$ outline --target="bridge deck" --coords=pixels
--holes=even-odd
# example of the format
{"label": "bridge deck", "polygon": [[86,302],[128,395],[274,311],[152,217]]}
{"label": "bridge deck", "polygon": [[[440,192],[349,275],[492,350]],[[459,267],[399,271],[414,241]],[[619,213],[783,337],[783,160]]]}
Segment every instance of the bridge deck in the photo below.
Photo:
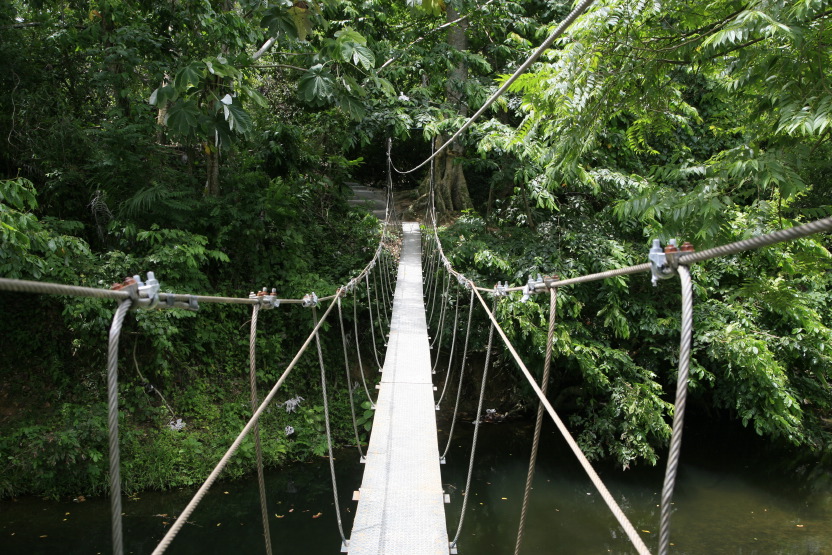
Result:
{"label": "bridge deck", "polygon": [[351,555],[396,555],[449,554],[441,479],[429,345],[423,300],[420,238],[417,223],[404,223],[403,246],[394,300],[390,335],[357,510],[348,549]]}

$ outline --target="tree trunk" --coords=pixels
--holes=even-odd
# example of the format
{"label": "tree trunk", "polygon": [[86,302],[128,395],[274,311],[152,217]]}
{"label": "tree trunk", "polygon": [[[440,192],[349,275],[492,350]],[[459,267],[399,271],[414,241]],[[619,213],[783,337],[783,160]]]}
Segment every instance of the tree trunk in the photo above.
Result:
{"label": "tree trunk", "polygon": [[[447,150],[438,156],[435,162],[436,166],[436,207],[438,212],[453,211],[460,211],[472,208],[472,204],[462,166],[456,159],[462,154],[461,149],[458,144],[452,144]],[[461,116],[467,116],[468,109],[464,96],[464,90],[468,75],[467,65],[461,61],[457,66],[450,70],[446,84],[446,93],[447,101],[456,108]],[[466,34],[467,19],[449,28],[447,42],[451,48],[460,52],[468,49],[468,42]],[[460,16],[452,2],[447,5],[446,15],[449,22],[457,20]]]}
{"label": "tree trunk", "polygon": [[219,149],[210,143],[206,143],[205,148],[207,177],[204,192],[206,196],[215,196],[219,195],[220,184],[219,177]]}

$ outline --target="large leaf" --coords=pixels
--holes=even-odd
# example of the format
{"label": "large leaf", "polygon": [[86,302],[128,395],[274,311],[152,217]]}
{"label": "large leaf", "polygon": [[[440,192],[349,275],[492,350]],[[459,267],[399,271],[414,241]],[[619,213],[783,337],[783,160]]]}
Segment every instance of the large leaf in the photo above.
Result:
{"label": "large leaf", "polygon": [[316,105],[322,104],[331,100],[334,90],[334,81],[331,73],[325,68],[321,64],[317,64],[305,72],[298,81],[298,89],[301,99],[309,103]]}
{"label": "large leaf", "polygon": [[166,85],[155,89],[148,100],[149,104],[161,107],[165,106],[165,104],[176,100],[178,96],[178,93],[176,89],[170,85]]}
{"label": "large leaf", "polygon": [[349,115],[349,117],[355,121],[361,121],[366,115],[366,110],[363,104],[356,98],[350,95],[343,94],[338,96],[337,103],[342,110]]}
{"label": "large leaf", "polygon": [[277,5],[269,8],[265,13],[261,21],[261,26],[267,28],[272,36],[286,36],[292,38],[298,38],[298,31],[294,15],[288,11],[292,6],[292,2],[283,0]]}
{"label": "large leaf", "polygon": [[195,100],[189,99],[176,102],[168,108],[165,123],[170,129],[176,133],[183,135],[190,135],[197,129],[200,112]]}
{"label": "large leaf", "polygon": [[193,86],[198,86],[205,74],[206,64],[200,61],[195,61],[179,70],[174,77],[174,87],[179,91],[184,91]]}
{"label": "large leaf", "polygon": [[238,104],[230,103],[232,104],[223,104],[223,110],[225,119],[227,122],[230,130],[244,135],[250,131],[252,123],[249,114]]}

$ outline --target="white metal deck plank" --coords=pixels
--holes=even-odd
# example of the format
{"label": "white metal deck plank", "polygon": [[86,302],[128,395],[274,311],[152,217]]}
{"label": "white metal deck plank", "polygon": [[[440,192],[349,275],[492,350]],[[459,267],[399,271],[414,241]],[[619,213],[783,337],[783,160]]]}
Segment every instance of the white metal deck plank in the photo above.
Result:
{"label": "white metal deck plank", "polygon": [[418,224],[405,223],[402,253],[396,287],[390,333],[384,367],[357,510],[348,548],[351,555],[435,555],[448,553],[448,541],[441,480],[429,346],[422,293],[421,251]]}

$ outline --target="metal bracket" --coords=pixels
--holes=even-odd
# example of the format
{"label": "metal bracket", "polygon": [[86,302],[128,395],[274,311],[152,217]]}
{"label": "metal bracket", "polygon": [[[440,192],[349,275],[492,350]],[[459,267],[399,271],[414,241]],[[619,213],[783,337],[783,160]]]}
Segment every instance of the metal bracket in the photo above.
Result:
{"label": "metal bracket", "polygon": [[304,296],[302,300],[303,301],[302,305],[304,308],[317,307],[318,305],[318,296],[313,292]]}
{"label": "metal bracket", "polygon": [[659,239],[654,239],[648,256],[651,266],[651,270],[652,276],[651,280],[654,287],[657,285],[658,280],[672,278],[676,273],[676,269],[678,265],[678,250],[675,239],[670,239],[667,245],[663,250]]}
{"label": "metal bracket", "polygon": [[502,282],[498,281],[494,288],[494,295],[498,297],[504,297],[508,295],[508,281],[504,285]]}
{"label": "metal bracket", "polygon": [[276,288],[272,288],[271,293],[267,292],[267,288],[265,286],[263,289],[255,294],[254,292],[250,293],[249,298],[259,300],[260,306],[263,310],[279,307],[280,301],[277,297]]}
{"label": "metal bracket", "polygon": [[545,286],[542,276],[538,274],[536,279],[534,279],[530,276],[526,284],[523,289],[523,295],[520,300],[520,302],[526,303],[531,297],[539,292],[538,289],[542,290]]}
{"label": "metal bracket", "polygon": [[125,291],[129,294],[133,302],[130,309],[141,308],[151,309],[156,307],[159,301],[159,290],[160,286],[158,280],[156,280],[154,272],[147,271],[147,282],[142,282],[139,275],[128,277],[120,284],[114,284],[110,289]]}

